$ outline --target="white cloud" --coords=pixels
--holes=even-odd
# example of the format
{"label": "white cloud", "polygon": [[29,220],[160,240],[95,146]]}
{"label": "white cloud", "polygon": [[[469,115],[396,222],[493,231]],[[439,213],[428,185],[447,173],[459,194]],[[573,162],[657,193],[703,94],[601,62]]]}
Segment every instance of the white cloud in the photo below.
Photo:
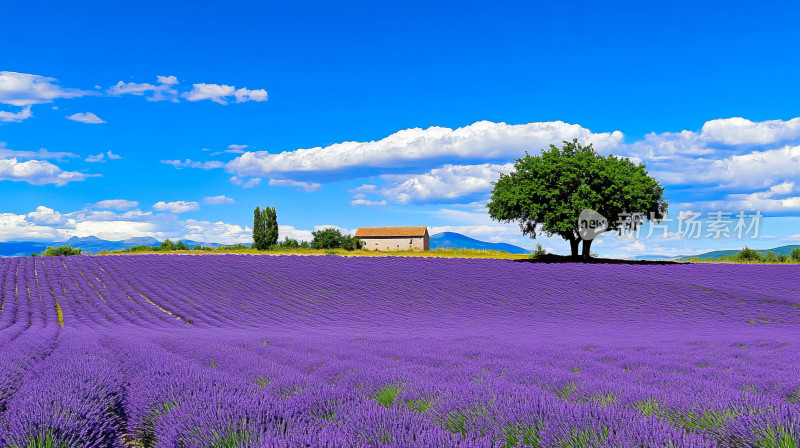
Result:
{"label": "white cloud", "polygon": [[10,213],[0,213],[0,241],[62,241],[66,239],[64,230],[59,229],[49,226],[41,226],[27,220],[27,215],[18,215]]}
{"label": "white cloud", "polygon": [[279,225],[279,241],[283,241],[287,237],[294,239],[298,241],[304,241],[311,242],[313,239],[312,231],[297,229],[292,226],[286,225]]}
{"label": "white cloud", "polygon": [[186,161],[174,160],[162,160],[159,162],[171,165],[178,169],[186,167],[193,168],[198,168],[206,170],[211,169],[224,167],[226,165],[222,162],[218,161],[209,161],[205,162],[193,161],[189,159],[184,160]]}
{"label": "white cloud", "polygon": [[169,202],[160,201],[153,205],[153,209],[159,211],[167,211],[173,213],[181,213],[185,212],[192,211],[199,209],[199,204],[196,202],[179,201]]}
{"label": "white cloud", "polygon": [[237,103],[249,101],[267,101],[267,93],[265,89],[251,90],[244,88],[237,89],[233,86],[214,84],[199,83],[193,84],[193,88],[190,92],[185,92],[182,96],[190,101],[210,100],[226,106],[233,96]]}
{"label": "white cloud", "polygon": [[766,187],[775,181],[792,180],[800,179],[800,146],[787,146],[780,148],[751,152],[747,154],[718,158],[701,158],[695,159],[689,158],[673,160],[670,165],[655,172],[665,183],[675,185],[688,185],[702,183],[721,185],[728,187],[761,188]]}
{"label": "white cloud", "polygon": [[352,206],[365,206],[369,207],[374,206],[383,206],[387,205],[386,200],[377,201],[373,201],[361,198],[357,198],[350,202]]}
{"label": "white cloud", "polygon": [[377,191],[377,186],[372,184],[364,184],[351,190],[349,191],[352,193],[361,193],[359,194],[368,193],[373,193]]}
{"label": "white cloud", "polygon": [[89,177],[101,176],[94,174],[88,174],[72,171],[63,171],[57,166],[46,161],[36,160],[30,160],[23,162],[19,162],[17,158],[8,158],[6,159],[0,159],[0,181],[4,180],[23,181],[35,185],[55,184],[57,186],[63,186],[70,182],[78,181],[82,181]]}
{"label": "white cloud", "polygon": [[800,118],[795,118],[787,121],[777,120],[770,120],[759,122],[755,122],[739,117],[712,120],[705,123],[701,132],[702,137],[709,141],[730,145],[763,145],[787,140],[800,138]]}
{"label": "white cloud", "polygon": [[0,158],[5,158],[14,157],[24,159],[52,159],[61,160],[65,158],[78,158],[81,156],[67,152],[51,152],[43,148],[42,148],[37,151],[20,151],[7,149],[5,142],[0,142]]}
{"label": "white cloud", "polygon": [[313,192],[318,190],[322,185],[318,183],[312,183],[287,179],[270,179],[268,183],[271,186],[284,186],[295,187],[302,190],[306,192]]}
{"label": "white cloud", "polygon": [[177,102],[178,91],[172,87],[178,83],[176,76],[157,76],[158,85],[154,85],[149,83],[127,83],[120,81],[115,85],[106,90],[109,95],[118,96],[129,94],[140,96],[144,96],[148,93],[153,93],[145,98],[150,101],[156,101],[169,100],[173,102]]}
{"label": "white cloud", "polygon": [[230,178],[231,182],[238,186],[240,186],[243,188],[251,188],[256,186],[260,184],[262,180],[261,178],[253,178],[246,181],[237,177],[238,176],[234,176]]}
{"label": "white cloud", "polygon": [[576,138],[583,143],[591,143],[600,148],[612,147],[622,141],[623,135],[618,131],[611,133],[591,133],[588,129],[558,121],[532,123],[517,125],[482,121],[456,129],[442,127],[416,128],[401,130],[381,140],[368,142],[343,142],[324,147],[311,148],[272,154],[263,151],[247,152],[228,163],[227,169],[240,175],[258,176],[273,173],[300,171],[325,171],[356,167],[395,167],[406,162],[447,157],[452,158],[477,158],[484,159],[520,157],[526,150],[533,151],[562,141]]}
{"label": "white cloud", "polygon": [[104,153],[98,153],[100,154],[87,156],[84,160],[85,162],[94,163],[100,162],[104,162],[104,157],[105,157]]}
{"label": "white cloud", "polygon": [[100,201],[92,205],[93,208],[102,209],[127,210],[138,206],[138,202],[134,201],[127,200],[121,199],[113,199],[107,200]]}
{"label": "white cloud", "polygon": [[226,223],[220,221],[216,222],[200,221],[190,219],[183,222],[183,234],[182,239],[203,242],[210,242],[224,244],[228,244],[247,243],[252,242],[252,230],[246,226],[243,228],[238,225]]}
{"label": "white cloud", "polygon": [[114,154],[110,151],[106,153],[100,153],[96,155],[91,155],[85,158],[84,161],[92,163],[105,162],[105,158],[107,154],[109,160],[115,160],[122,159],[122,157],[118,155]]}
{"label": "white cloud", "polygon": [[33,116],[31,110],[31,106],[25,106],[19,112],[14,112],[0,111],[0,122],[13,122],[18,123],[24,120]]}
{"label": "white cloud", "polygon": [[88,92],[75,89],[66,89],[61,87],[56,84],[57,80],[53,78],[30,74],[7,71],[0,71],[0,104],[5,104],[17,106],[29,106],[35,104],[49,103],[55,99],[64,98],[73,98],[93,94],[93,92]]}
{"label": "white cloud", "polygon": [[268,97],[267,91],[263,89],[249,90],[245,88],[240,88],[235,91],[234,94],[237,103],[249,101],[258,101],[256,102],[266,101]]}
{"label": "white cloud", "polygon": [[232,144],[228,146],[229,150],[236,151],[241,151],[243,152],[247,147],[248,149],[248,145],[240,145]]}
{"label": "white cloud", "polygon": [[89,112],[84,113],[77,113],[66,117],[67,119],[83,123],[92,124],[97,124],[106,123],[106,122],[93,113]]}
{"label": "white cloud", "polygon": [[57,225],[65,223],[68,220],[65,216],[53,209],[43,206],[38,206],[35,211],[28,213],[25,219],[28,221],[38,225]]}
{"label": "white cloud", "polygon": [[95,236],[101,239],[112,241],[118,241],[134,237],[145,236],[151,236],[158,237],[157,228],[155,224],[151,222],[117,220],[103,221],[87,221],[76,221],[74,232],[69,232],[71,236],[85,237],[90,236]]}
{"label": "white cloud", "polygon": [[233,204],[237,202],[231,198],[227,197],[223,195],[216,196],[206,197],[202,200],[203,204],[215,205],[222,204]]}
{"label": "white cloud", "polygon": [[178,83],[177,77],[175,76],[157,76],[157,80],[160,84],[173,85]]}
{"label": "white cloud", "polygon": [[509,163],[502,165],[493,164],[471,165],[448,165],[417,175],[385,175],[379,176],[390,182],[391,186],[381,189],[380,193],[392,200],[403,203],[459,198],[465,196],[476,193],[487,194],[492,190],[492,182],[497,180],[501,172],[507,174],[514,170],[514,164]]}

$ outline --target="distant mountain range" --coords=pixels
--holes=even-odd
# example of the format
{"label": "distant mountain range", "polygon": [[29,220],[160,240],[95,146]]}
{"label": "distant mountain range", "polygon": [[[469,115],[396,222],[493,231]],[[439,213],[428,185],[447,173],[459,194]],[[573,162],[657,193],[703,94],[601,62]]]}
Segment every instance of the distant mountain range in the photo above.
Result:
{"label": "distant mountain range", "polygon": [[[49,247],[56,247],[66,245],[82,249],[86,253],[97,253],[101,251],[117,251],[139,245],[158,246],[161,242],[151,237],[139,237],[118,241],[103,240],[94,236],[87,237],[73,237],[64,242],[0,242],[0,256],[29,256],[32,252],[41,253]],[[526,254],[531,252],[520,247],[504,243],[492,243],[480,241],[455,232],[443,232],[431,236],[430,245],[431,249],[442,248],[476,249],[483,250],[498,250],[518,254]],[[221,246],[216,243],[206,243],[187,240],[182,241],[192,248],[197,245],[215,247]]]}
{"label": "distant mountain range", "polygon": [[[0,256],[29,256],[32,252],[41,253],[49,247],[56,247],[66,245],[81,249],[86,253],[97,253],[101,251],[115,251],[129,248],[140,245],[155,246],[160,245],[160,241],[152,237],[135,237],[120,241],[113,241],[103,240],[94,236],[86,237],[73,237],[63,242],[0,242]],[[188,240],[183,240],[184,243],[191,247],[198,245],[216,247],[220,244],[212,243],[205,243]]]}
{"label": "distant mountain range", "polygon": [[[699,255],[691,256],[677,257],[682,260],[687,259],[692,257],[696,257],[704,259],[711,258],[715,259],[723,256],[732,255],[739,253],[741,249],[736,250],[720,250],[708,252]],[[781,255],[781,254],[789,256],[792,250],[796,248],[800,248],[800,245],[786,245],[770,249],[759,250],[755,250],[763,256],[767,254],[767,252],[771,251],[777,255]]]}
{"label": "distant mountain range", "polygon": [[[740,252],[742,249],[732,249],[730,250],[719,250],[707,252],[696,255],[662,256],[656,255],[642,255],[633,257],[633,259],[640,260],[661,260],[686,261],[695,257],[703,259],[717,259],[723,256],[734,255]],[[770,250],[777,255],[781,255],[781,254],[789,256],[792,250],[796,248],[800,248],[800,245],[787,245],[768,249],[755,250],[763,256],[765,256]]]}
{"label": "distant mountain range", "polygon": [[430,237],[430,249],[444,248],[492,250],[504,251],[515,254],[528,254],[532,251],[511,244],[503,243],[492,243],[480,241],[455,232],[444,232],[435,234]]}

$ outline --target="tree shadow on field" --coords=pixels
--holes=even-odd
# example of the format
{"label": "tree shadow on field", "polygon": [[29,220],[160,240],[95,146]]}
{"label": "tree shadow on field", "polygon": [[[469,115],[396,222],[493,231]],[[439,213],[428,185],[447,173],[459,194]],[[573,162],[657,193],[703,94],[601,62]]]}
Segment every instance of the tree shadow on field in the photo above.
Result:
{"label": "tree shadow on field", "polygon": [[690,264],[692,263],[661,260],[629,260],[621,259],[599,258],[592,257],[588,258],[558,255],[552,254],[548,254],[535,257],[513,260],[519,263],[573,263],[596,264],[612,264],[635,265],[667,265]]}

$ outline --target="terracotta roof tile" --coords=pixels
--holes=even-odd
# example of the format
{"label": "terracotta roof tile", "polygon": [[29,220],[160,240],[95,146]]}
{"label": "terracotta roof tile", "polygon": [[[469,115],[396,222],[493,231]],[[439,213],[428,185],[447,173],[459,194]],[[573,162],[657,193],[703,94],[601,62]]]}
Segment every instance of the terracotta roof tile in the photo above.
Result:
{"label": "terracotta roof tile", "polygon": [[423,237],[426,233],[427,228],[424,226],[404,226],[402,227],[361,227],[357,229],[355,236],[358,237]]}

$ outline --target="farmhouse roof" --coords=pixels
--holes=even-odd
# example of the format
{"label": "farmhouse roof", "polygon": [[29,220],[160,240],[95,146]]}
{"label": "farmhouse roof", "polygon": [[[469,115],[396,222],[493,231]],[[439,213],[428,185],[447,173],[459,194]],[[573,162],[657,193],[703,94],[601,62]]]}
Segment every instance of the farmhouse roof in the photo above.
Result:
{"label": "farmhouse roof", "polygon": [[355,237],[424,237],[427,232],[427,226],[398,226],[396,227],[359,227],[356,232]]}

